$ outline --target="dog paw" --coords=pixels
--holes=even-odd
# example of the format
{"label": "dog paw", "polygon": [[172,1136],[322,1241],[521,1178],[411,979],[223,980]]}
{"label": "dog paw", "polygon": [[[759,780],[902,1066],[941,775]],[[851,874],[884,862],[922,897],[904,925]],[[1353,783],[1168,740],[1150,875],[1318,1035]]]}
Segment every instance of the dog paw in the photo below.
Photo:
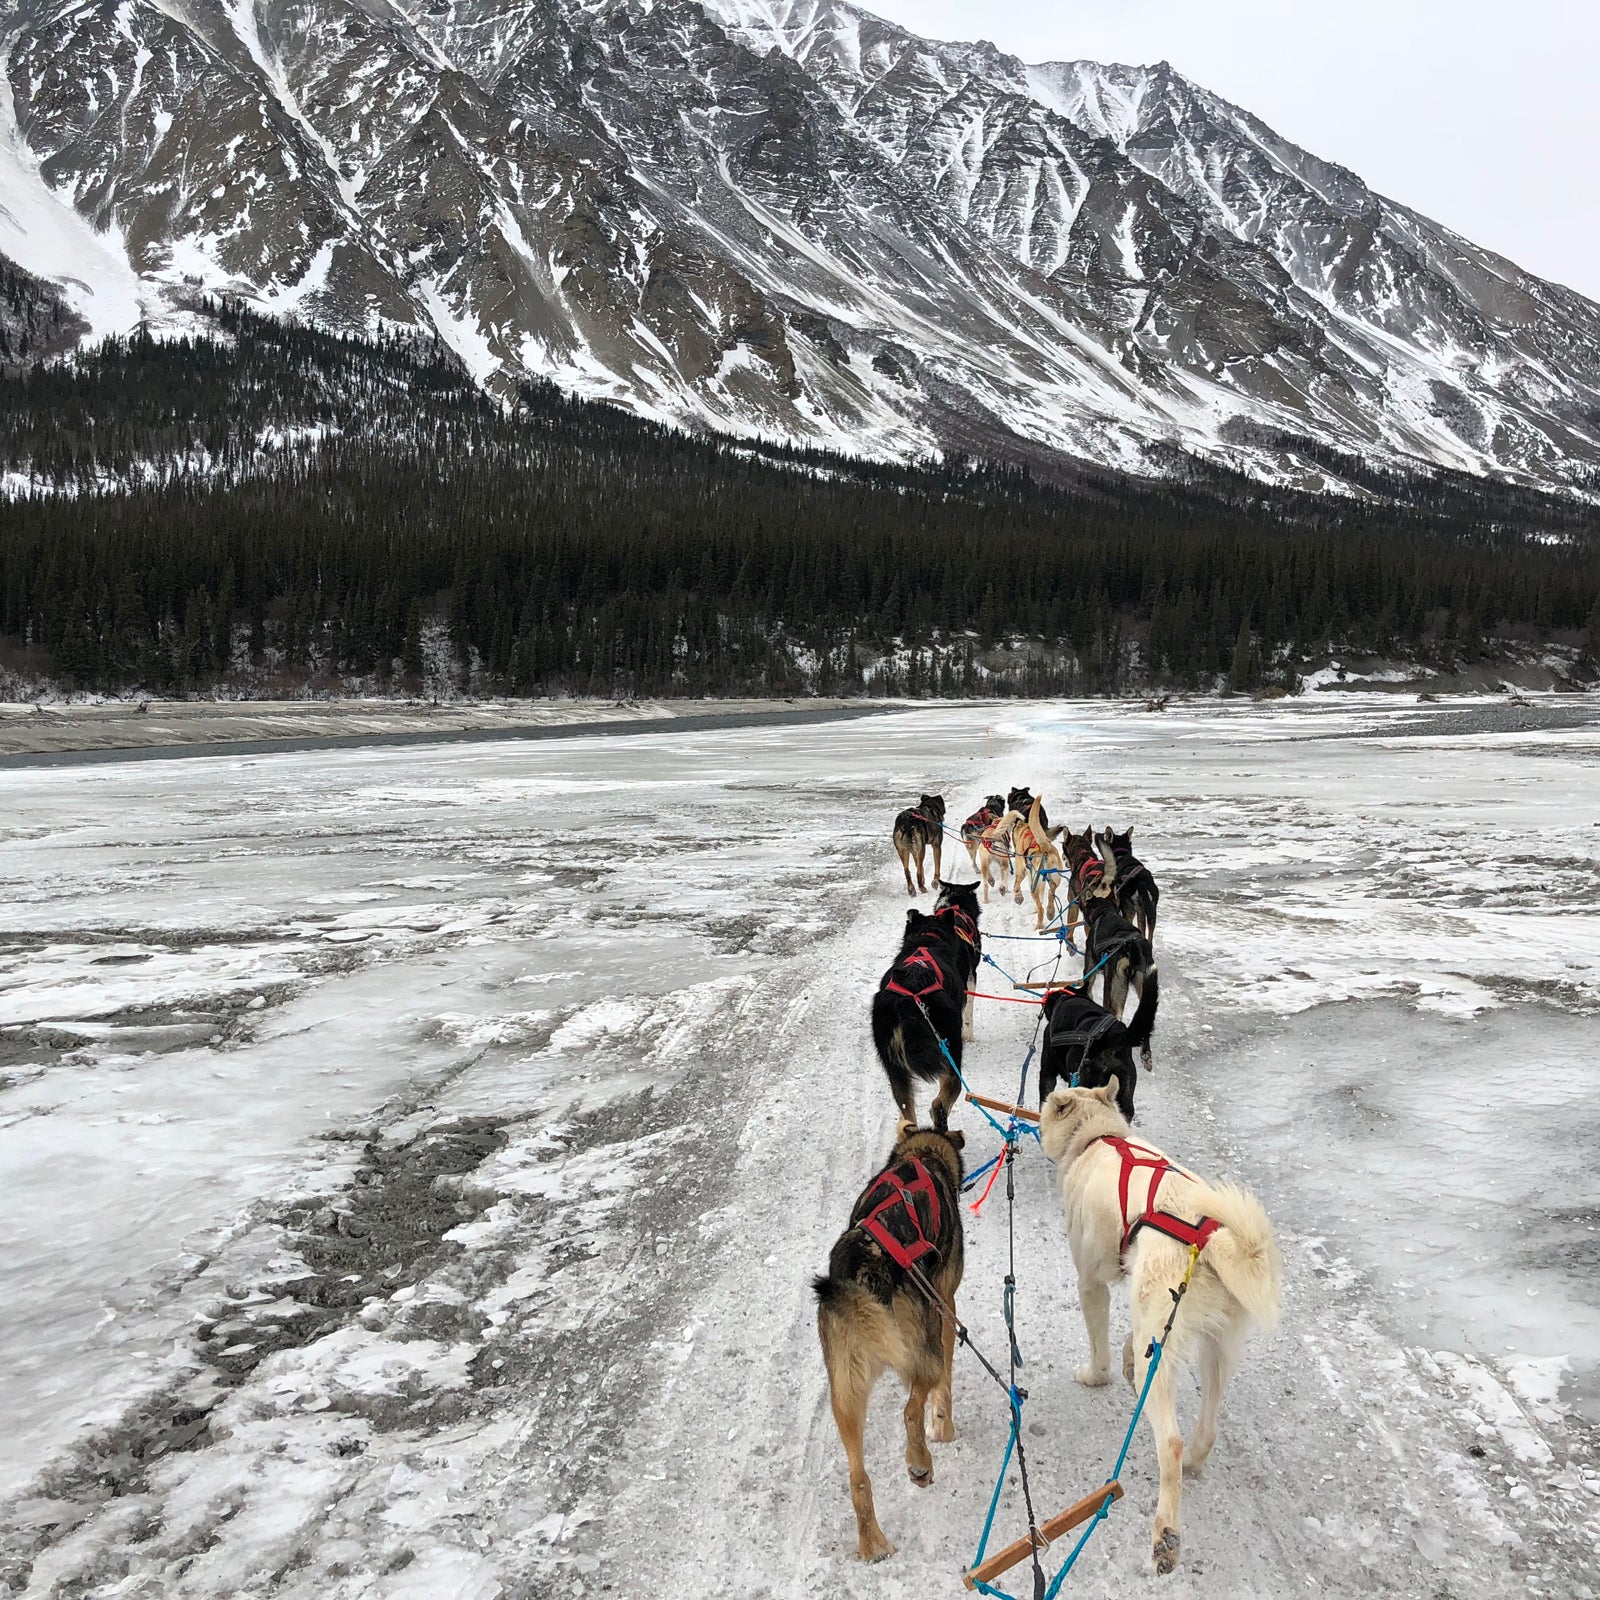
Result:
{"label": "dog paw", "polygon": [[1161,1530],[1153,1545],[1152,1556],[1155,1570],[1158,1575],[1167,1575],[1174,1571],[1178,1562],[1181,1543],[1180,1536],[1177,1530],[1169,1527]]}
{"label": "dog paw", "polygon": [[908,1466],[908,1475],[912,1484],[918,1487],[927,1487],[933,1484],[933,1471],[931,1463],[925,1468],[919,1468],[915,1466]]}
{"label": "dog paw", "polygon": [[1089,1387],[1098,1387],[1106,1385],[1110,1379],[1109,1369],[1097,1367],[1092,1364],[1086,1364],[1076,1369],[1075,1378],[1079,1384]]}
{"label": "dog paw", "polygon": [[868,1563],[880,1561],[894,1554],[896,1547],[879,1531],[875,1531],[873,1535],[861,1535],[858,1541],[858,1559]]}
{"label": "dog paw", "polygon": [[954,1442],[958,1436],[952,1417],[936,1415],[933,1419],[930,1434],[934,1442],[943,1443]]}

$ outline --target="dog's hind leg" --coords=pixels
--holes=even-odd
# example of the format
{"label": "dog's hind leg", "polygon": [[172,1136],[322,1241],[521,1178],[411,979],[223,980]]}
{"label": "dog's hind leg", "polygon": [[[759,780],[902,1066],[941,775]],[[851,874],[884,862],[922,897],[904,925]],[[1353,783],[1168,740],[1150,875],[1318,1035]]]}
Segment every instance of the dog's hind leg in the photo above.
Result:
{"label": "dog's hind leg", "polygon": [[[871,1481],[864,1462],[864,1431],[871,1384],[860,1385],[860,1374],[849,1372],[835,1373],[830,1362],[830,1395],[834,1417],[847,1456],[850,1492],[858,1527],[858,1559],[874,1562],[893,1553],[894,1547],[884,1534],[876,1518]],[[848,1368],[851,1364],[847,1360],[839,1364]]]}
{"label": "dog's hind leg", "polygon": [[1232,1326],[1208,1335],[1203,1341],[1200,1352],[1201,1406],[1189,1443],[1183,1466],[1186,1473],[1193,1475],[1201,1471],[1216,1442],[1217,1423],[1222,1399],[1242,1352],[1242,1339]]}
{"label": "dog's hind leg", "polygon": [[899,1120],[896,1137],[902,1136],[906,1130],[916,1127],[915,1098],[914,1085],[909,1075],[896,1074],[891,1080],[891,1090],[899,1112]]}
{"label": "dog's hind leg", "polygon": [[953,1295],[945,1304],[946,1315],[942,1319],[942,1375],[940,1381],[931,1391],[932,1435],[933,1441],[944,1443],[954,1441],[957,1435],[953,1419],[953,1359],[955,1347],[957,1320]]}
{"label": "dog's hind leg", "polygon": [[1104,971],[1103,1004],[1107,1010],[1120,1019],[1126,1004],[1129,980],[1127,962],[1115,959]]}
{"label": "dog's hind leg", "polygon": [[1108,1284],[1080,1270],[1078,1283],[1080,1303],[1084,1317],[1090,1345],[1090,1361],[1075,1372],[1076,1381],[1086,1386],[1103,1386],[1110,1380],[1109,1318],[1110,1296]]}
{"label": "dog's hind leg", "polygon": [[960,1084],[956,1074],[947,1069],[941,1075],[939,1089],[930,1109],[930,1120],[935,1130],[942,1133],[948,1131],[948,1114],[958,1095]]}
{"label": "dog's hind leg", "polygon": [[929,1385],[919,1382],[913,1384],[903,1413],[907,1440],[905,1458],[909,1476],[913,1484],[923,1488],[933,1483],[933,1462],[928,1448],[925,1428],[926,1412],[930,1391]]}
{"label": "dog's hind leg", "polygon": [[915,856],[917,872],[917,886],[919,892],[926,893],[925,868],[925,861],[927,850],[927,842],[925,836],[917,838],[915,845]]}
{"label": "dog's hind leg", "polygon": [[910,869],[910,848],[908,843],[902,841],[901,837],[897,835],[894,842],[905,876],[908,895],[915,895],[916,891],[913,886]]}
{"label": "dog's hind leg", "polygon": [[969,992],[966,997],[963,1012],[963,1029],[962,1036],[964,1041],[970,1042],[975,1038],[974,1025],[974,1017],[975,1003],[974,996]]}
{"label": "dog's hind leg", "polygon": [[[1142,1003],[1146,984],[1150,977],[1151,969],[1143,968],[1131,973],[1130,984],[1136,999],[1136,1014],[1138,1005]],[[1151,1041],[1147,1039],[1140,1048],[1141,1062],[1146,1071],[1152,1069]]]}
{"label": "dog's hind leg", "polygon": [[[1181,1548],[1180,1519],[1184,1450],[1175,1404],[1175,1366],[1164,1359],[1150,1387],[1146,1410],[1156,1442],[1160,1477],[1158,1504],[1152,1531],[1152,1557],[1157,1575],[1167,1575],[1176,1568]],[[1142,1351],[1136,1351],[1136,1382],[1143,1385],[1149,1359]]]}
{"label": "dog's hind leg", "polygon": [[934,880],[937,885],[942,879],[942,846],[943,834],[942,829],[938,829],[932,835],[933,871]]}

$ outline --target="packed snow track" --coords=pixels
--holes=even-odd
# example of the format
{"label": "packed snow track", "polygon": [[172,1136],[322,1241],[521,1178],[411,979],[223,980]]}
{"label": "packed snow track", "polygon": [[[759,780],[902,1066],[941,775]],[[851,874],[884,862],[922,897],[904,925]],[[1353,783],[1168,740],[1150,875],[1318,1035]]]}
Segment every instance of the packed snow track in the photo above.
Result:
{"label": "packed snow track", "polygon": [[[860,1566],[841,1450],[829,1412],[808,1284],[891,1138],[894,1111],[867,1035],[867,1005],[908,906],[887,837],[893,814],[924,790],[943,792],[955,821],[1010,783],[1033,783],[1058,821],[1136,824],[1138,850],[1161,880],[1162,1009],[1137,1127],[1176,1157],[1262,1195],[1286,1254],[1284,1322],[1248,1347],[1212,1462],[1185,1495],[1184,1560],[1164,1596],[1582,1596],[1600,1592],[1600,873],[1594,805],[1600,720],[1569,713],[1507,733],[1488,711],[1329,696],[1284,705],[931,707],[847,723],[0,771],[0,1341],[8,1366],[0,1454],[0,1592],[17,1596],[488,1600],[557,1595],[959,1597],[1007,1433],[1004,1403],[958,1353],[955,1443],[936,1447],[932,1489],[907,1482],[894,1381],[876,1392],[867,1455],[893,1558]],[[1052,1174],[1035,1148],[1018,1158],[1018,1313],[1034,1491],[1046,1513],[1090,1491],[1109,1471],[1132,1397],[1073,1383],[1086,1344]],[[1062,1592],[1100,1600],[1148,1583],[1154,1459],[1141,1428],[1116,1507]],[[1002,1348],[1003,1198],[968,1225],[962,1312],[983,1348]],[[1014,1093],[1033,1012],[981,1004],[968,1075],[995,1095]],[[992,902],[986,932],[1030,932],[1032,907]],[[998,1141],[962,1107],[974,1165]],[[1024,1531],[1016,1489],[1003,1498],[997,1539]],[[992,944],[1013,971],[1051,951]]]}

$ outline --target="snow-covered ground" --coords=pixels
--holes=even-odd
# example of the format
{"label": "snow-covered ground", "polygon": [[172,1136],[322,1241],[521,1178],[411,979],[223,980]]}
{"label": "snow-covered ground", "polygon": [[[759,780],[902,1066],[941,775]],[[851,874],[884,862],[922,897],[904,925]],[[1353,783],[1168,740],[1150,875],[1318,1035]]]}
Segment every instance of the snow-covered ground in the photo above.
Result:
{"label": "snow-covered ground", "polygon": [[[25,1595],[432,1597],[958,1595],[1005,1439],[1005,1410],[973,1364],[957,1358],[957,1443],[937,1449],[935,1487],[914,1493],[900,1465],[899,1396],[881,1385],[868,1441],[881,1521],[900,1552],[862,1569],[806,1289],[892,1130],[892,1107],[866,1033],[866,1006],[907,904],[886,838],[893,811],[936,786],[958,821],[990,790],[1031,780],[1060,820],[1129,821],[1163,888],[1157,1071],[1140,1081],[1141,1130],[1207,1172],[1241,1177],[1267,1200],[1286,1252],[1286,1319],[1246,1354],[1213,1463],[1185,1496],[1185,1559],[1168,1595],[1563,1595],[1600,1592],[1600,1051],[1600,885],[1594,817],[1600,725],[1495,734],[1475,708],[1414,710],[1358,696],[1331,704],[1184,706],[1161,716],[1101,705],[916,710],[852,723],[0,772],[0,1344],[7,1366],[0,1458],[0,1582]],[[1083,1332],[1047,1164],[1032,1150],[1018,1164],[1019,1330],[1027,1367],[1030,1469],[1044,1511],[1078,1498],[1106,1476],[1131,1404],[1124,1389],[1078,1389]],[[1141,1431],[1119,1506],[1062,1592],[1109,1597],[1146,1578],[1154,1462]],[[998,1194],[969,1230],[962,1309],[980,1346],[998,1349],[1006,1214]],[[1014,1090],[1033,1012],[983,1006],[971,1074],[994,1093]],[[993,904],[987,930],[1027,932],[1023,908]],[[1013,972],[1045,947],[992,943]],[[972,1160],[995,1142],[968,1113]],[[1023,1531],[1014,1490],[998,1526]]]}

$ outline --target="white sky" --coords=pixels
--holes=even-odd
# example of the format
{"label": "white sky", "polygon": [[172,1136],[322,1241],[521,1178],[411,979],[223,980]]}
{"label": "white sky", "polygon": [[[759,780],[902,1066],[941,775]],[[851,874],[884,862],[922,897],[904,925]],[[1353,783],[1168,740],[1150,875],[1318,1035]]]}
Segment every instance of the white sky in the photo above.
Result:
{"label": "white sky", "polygon": [[1536,272],[1600,300],[1600,0],[1006,0],[858,0],[867,8],[929,38],[986,39],[1030,62],[1077,58],[1144,63],[1166,59],[1183,74],[1251,111],[1293,141],[1360,174],[1371,186]]}

